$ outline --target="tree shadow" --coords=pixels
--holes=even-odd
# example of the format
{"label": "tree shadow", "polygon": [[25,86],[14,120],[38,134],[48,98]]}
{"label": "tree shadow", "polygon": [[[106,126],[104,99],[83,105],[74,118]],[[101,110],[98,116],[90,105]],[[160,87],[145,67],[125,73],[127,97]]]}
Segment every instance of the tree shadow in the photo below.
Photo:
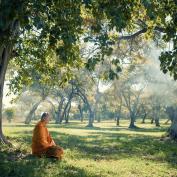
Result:
{"label": "tree shadow", "polygon": [[[89,173],[83,169],[78,167],[72,166],[74,165],[69,164],[65,161],[54,161],[51,159],[47,159],[41,158],[41,159],[34,157],[29,157],[31,158],[27,158],[14,161],[5,160],[5,158],[0,160],[1,177],[40,177],[51,176],[51,173],[53,177],[57,176],[68,177],[101,177],[97,175]],[[55,167],[55,169],[53,172],[52,168]]]}
{"label": "tree shadow", "polygon": [[[113,134],[108,132],[102,133],[104,132],[98,132],[91,135],[86,136],[88,137],[80,137],[72,135],[60,134],[60,141],[56,142],[59,143],[65,148],[69,148],[72,152],[72,150],[77,149],[80,154],[80,158],[89,158],[97,160],[105,159],[109,160],[112,159],[117,160],[122,158],[139,157],[146,159],[158,161],[163,162],[167,162],[171,165],[176,168],[177,160],[177,152],[176,143],[170,141],[164,142],[159,139],[152,136],[134,135],[117,134]],[[53,132],[53,136],[57,136],[57,132]]]}
{"label": "tree shadow", "polygon": [[2,126],[5,127],[12,127],[12,128],[16,127],[19,128],[17,127],[22,128],[24,127],[25,128],[30,127],[34,127],[34,124],[15,124],[17,125],[13,124],[6,124]]}
{"label": "tree shadow", "polygon": [[130,129],[132,128],[126,129],[130,131],[143,132],[163,132],[167,131],[168,128],[166,127],[157,127],[153,128],[140,128]]}
{"label": "tree shadow", "polygon": [[[81,159],[86,158],[84,159],[100,160],[104,159],[105,160],[115,160],[134,157],[139,157],[145,160],[149,160],[162,162],[166,162],[175,168],[177,168],[176,163],[177,165],[177,149],[176,147],[177,143],[170,141],[162,141],[158,138],[149,135],[135,134],[131,134],[131,132],[128,134],[118,132],[114,133],[101,131],[89,132],[87,136],[83,136],[73,135],[52,130],[52,131],[49,130],[56,143],[64,148],[64,150],[74,152],[74,151],[78,152],[77,155],[77,159]],[[18,140],[22,144],[26,144],[26,146],[30,146],[31,144],[32,131],[25,131],[25,133],[19,132],[14,133],[19,134],[20,138]],[[17,138],[11,137],[11,140],[16,140]],[[141,129],[142,133],[144,129]]]}

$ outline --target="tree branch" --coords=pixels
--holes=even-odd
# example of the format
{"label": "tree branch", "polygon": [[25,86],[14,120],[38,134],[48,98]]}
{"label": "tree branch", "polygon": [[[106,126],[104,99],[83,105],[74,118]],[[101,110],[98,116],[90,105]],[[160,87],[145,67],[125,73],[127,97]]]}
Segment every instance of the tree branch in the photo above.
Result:
{"label": "tree branch", "polygon": [[143,28],[145,29],[140,30],[137,32],[131,35],[129,35],[118,37],[118,40],[127,40],[132,39],[140,35],[141,34],[145,33],[147,30],[147,28]]}
{"label": "tree branch", "polygon": [[[127,35],[118,37],[119,42],[121,40],[128,40],[133,39],[141,34],[146,33],[147,32],[147,28],[144,28],[140,30],[131,35]],[[161,27],[156,26],[155,28],[154,26],[154,30],[157,31],[164,33],[165,33],[165,29]]]}

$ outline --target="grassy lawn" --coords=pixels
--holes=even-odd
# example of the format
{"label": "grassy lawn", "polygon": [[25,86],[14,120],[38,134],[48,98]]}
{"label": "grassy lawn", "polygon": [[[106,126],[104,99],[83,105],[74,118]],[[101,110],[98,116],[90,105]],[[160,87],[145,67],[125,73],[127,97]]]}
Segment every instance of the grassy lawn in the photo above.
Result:
{"label": "grassy lawn", "polygon": [[177,177],[177,143],[167,140],[160,139],[167,129],[168,126],[163,125],[157,129],[155,126],[148,123],[146,124],[136,123],[141,128],[134,130],[127,129],[128,123],[127,121],[122,121],[120,127],[116,127],[114,122],[109,122],[95,123],[95,128],[85,128],[86,123],[74,122],[70,123],[67,125],[56,125],[51,123],[48,127],[51,134],[56,142],[65,149],[65,155],[63,160],[55,162],[53,159],[37,158],[29,155],[31,151],[30,147],[31,143],[32,131],[34,124],[28,126],[20,123],[13,124],[4,124],[4,132],[17,148],[21,150],[26,155],[21,158],[16,158],[20,152],[11,148],[8,148],[4,146],[0,146],[0,177],[60,177],[138,177]]}

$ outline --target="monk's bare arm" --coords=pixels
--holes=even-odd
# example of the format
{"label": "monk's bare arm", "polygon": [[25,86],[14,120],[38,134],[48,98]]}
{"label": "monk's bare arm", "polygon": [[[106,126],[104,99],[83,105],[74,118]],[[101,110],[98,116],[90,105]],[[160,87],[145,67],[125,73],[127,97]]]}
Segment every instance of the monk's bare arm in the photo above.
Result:
{"label": "monk's bare arm", "polygon": [[48,138],[51,146],[55,146],[56,145],[50,134],[49,134]]}

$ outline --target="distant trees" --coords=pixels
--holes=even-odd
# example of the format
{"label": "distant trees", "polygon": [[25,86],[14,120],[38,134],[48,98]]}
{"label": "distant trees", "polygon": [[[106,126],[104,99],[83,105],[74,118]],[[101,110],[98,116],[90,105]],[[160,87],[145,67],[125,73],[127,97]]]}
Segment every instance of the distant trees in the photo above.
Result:
{"label": "distant trees", "polygon": [[161,115],[162,107],[163,107],[162,98],[160,96],[153,94],[155,95],[150,96],[149,98],[150,102],[149,105],[150,103],[151,113],[151,123],[152,125],[155,121],[155,124],[157,127],[161,125],[160,124],[159,120]]}
{"label": "distant trees", "polygon": [[141,103],[139,112],[139,116],[142,117],[142,124],[144,124],[146,119],[149,114],[150,110],[148,108],[147,102],[143,102],[144,100],[142,102],[144,103]]}
{"label": "distant trees", "polygon": [[11,123],[12,119],[14,119],[15,112],[13,108],[6,108],[4,112],[5,115],[9,123]]}
{"label": "distant trees", "polygon": [[25,124],[29,124],[30,123],[35,112],[40,104],[44,101],[45,101],[50,92],[50,89],[52,89],[48,86],[39,82],[38,83],[38,79],[41,77],[36,73],[34,71],[33,76],[33,84],[29,86],[29,91],[36,93],[37,93],[37,95],[41,98],[33,104],[31,109],[28,114],[25,121]]}

